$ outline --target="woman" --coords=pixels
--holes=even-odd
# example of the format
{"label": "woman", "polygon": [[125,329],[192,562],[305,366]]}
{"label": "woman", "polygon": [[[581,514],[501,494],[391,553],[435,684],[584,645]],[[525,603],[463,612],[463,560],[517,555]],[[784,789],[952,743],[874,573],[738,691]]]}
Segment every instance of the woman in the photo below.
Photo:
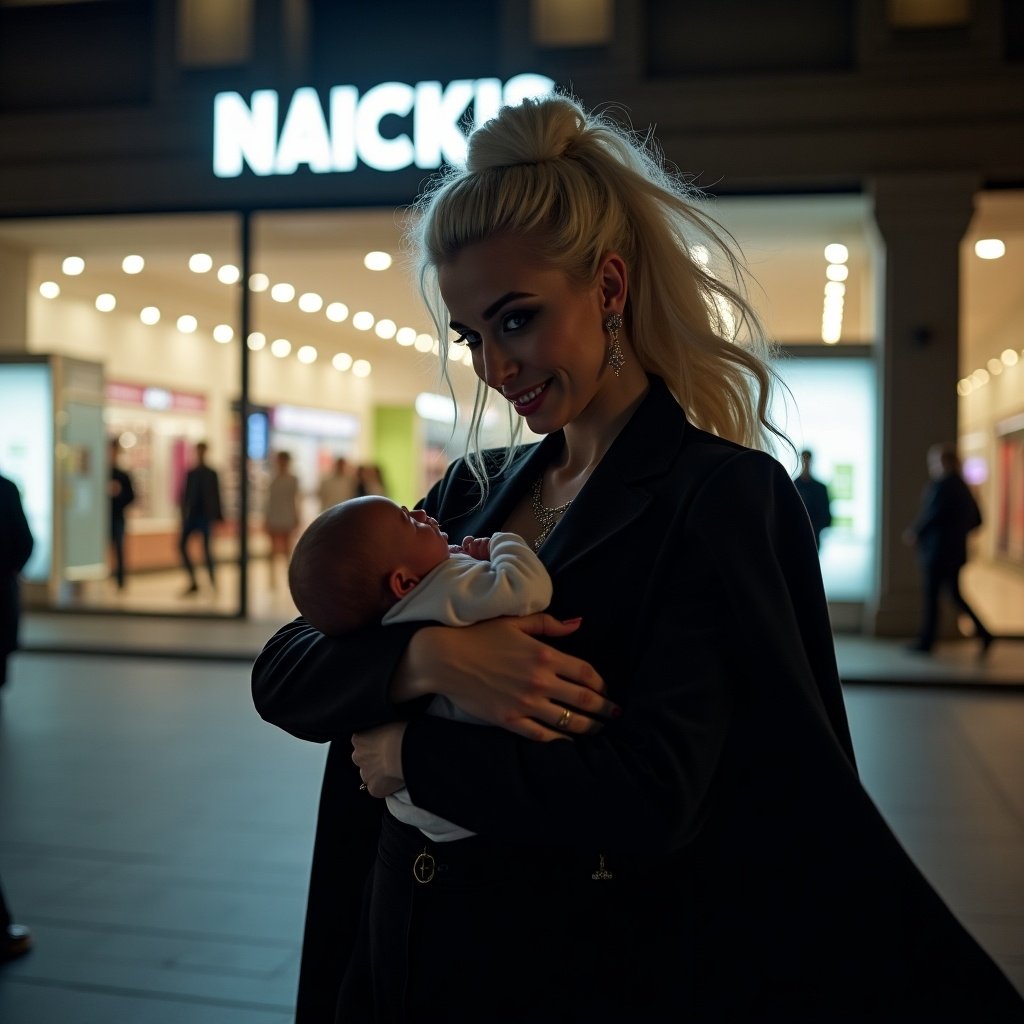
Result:
{"label": "woman", "polygon": [[[617,130],[558,97],[507,108],[471,136],[466,169],[447,175],[422,204],[419,238],[425,292],[440,290],[436,314],[472,350],[475,373],[545,440],[515,453],[469,454],[433,488],[422,506],[456,537],[510,529],[535,544],[555,584],[549,614],[493,620],[457,630],[425,624],[372,629],[345,641],[327,640],[298,619],[273,637],[254,668],[254,696],[261,715],[300,737],[330,741],[314,860],[297,1021],[331,1021],[346,1021],[871,1021],[958,1017],[1014,1019],[1020,1005],[1011,987],[916,872],[858,782],[837,674],[814,540],[795,489],[781,465],[753,447],[765,443],[768,372],[755,318],[730,277],[737,265],[685,190]],[[443,848],[381,815],[379,797],[405,784],[414,802],[479,834]],[[496,726],[488,730],[419,714],[434,693]],[[697,244],[719,249],[722,264],[697,259]]]}

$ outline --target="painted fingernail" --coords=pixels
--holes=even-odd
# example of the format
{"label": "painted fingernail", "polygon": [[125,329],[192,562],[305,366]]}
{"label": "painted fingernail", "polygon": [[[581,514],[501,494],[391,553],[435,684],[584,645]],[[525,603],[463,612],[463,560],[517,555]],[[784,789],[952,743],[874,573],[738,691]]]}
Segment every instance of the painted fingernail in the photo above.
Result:
{"label": "painted fingernail", "polygon": [[574,618],[562,619],[563,624],[569,625],[573,625],[578,624],[582,622],[582,617],[572,617]]}

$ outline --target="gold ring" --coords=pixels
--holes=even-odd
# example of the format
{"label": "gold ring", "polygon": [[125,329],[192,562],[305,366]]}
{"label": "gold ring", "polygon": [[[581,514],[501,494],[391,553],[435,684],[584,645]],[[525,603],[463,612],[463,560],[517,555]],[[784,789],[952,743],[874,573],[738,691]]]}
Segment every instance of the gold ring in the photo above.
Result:
{"label": "gold ring", "polygon": [[568,725],[572,717],[572,711],[565,707],[556,725],[556,728],[561,729],[565,729]]}

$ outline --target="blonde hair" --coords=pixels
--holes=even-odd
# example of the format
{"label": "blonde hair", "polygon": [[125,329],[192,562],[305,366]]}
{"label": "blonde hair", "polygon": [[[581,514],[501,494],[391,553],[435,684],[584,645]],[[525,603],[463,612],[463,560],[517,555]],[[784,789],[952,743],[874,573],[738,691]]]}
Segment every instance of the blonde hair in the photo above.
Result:
{"label": "blonde hair", "polygon": [[[411,231],[421,290],[441,338],[446,338],[448,317],[437,283],[437,269],[464,247],[499,234],[527,237],[548,266],[559,268],[580,285],[591,282],[604,255],[616,251],[628,266],[629,294],[623,316],[629,341],[643,369],[662,378],[691,421],[699,427],[750,447],[769,448],[770,435],[783,436],[767,417],[771,386],[777,378],[767,363],[772,352],[759,319],[746,297],[745,275],[733,237],[697,207],[703,194],[664,166],[651,138],[638,139],[601,114],[587,114],[572,98],[556,95],[508,106],[470,135],[465,167],[444,171],[415,205],[420,216]],[[479,434],[488,388],[479,381],[466,454],[469,467],[486,492],[487,469],[480,451]],[[516,422],[502,470],[511,462],[519,435]],[[441,344],[442,371],[447,379],[447,344]]]}

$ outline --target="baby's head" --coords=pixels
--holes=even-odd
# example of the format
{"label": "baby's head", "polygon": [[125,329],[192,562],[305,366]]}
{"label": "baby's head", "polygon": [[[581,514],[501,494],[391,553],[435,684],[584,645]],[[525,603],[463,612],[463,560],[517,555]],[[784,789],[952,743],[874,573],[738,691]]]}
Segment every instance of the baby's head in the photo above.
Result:
{"label": "baby's head", "polygon": [[314,627],[331,636],[363,628],[380,620],[389,608],[413,589],[427,573],[449,557],[448,539],[435,521],[420,509],[412,512],[386,498],[374,495],[347,500],[326,510],[312,522],[297,542],[289,567],[289,587],[297,609]]}

